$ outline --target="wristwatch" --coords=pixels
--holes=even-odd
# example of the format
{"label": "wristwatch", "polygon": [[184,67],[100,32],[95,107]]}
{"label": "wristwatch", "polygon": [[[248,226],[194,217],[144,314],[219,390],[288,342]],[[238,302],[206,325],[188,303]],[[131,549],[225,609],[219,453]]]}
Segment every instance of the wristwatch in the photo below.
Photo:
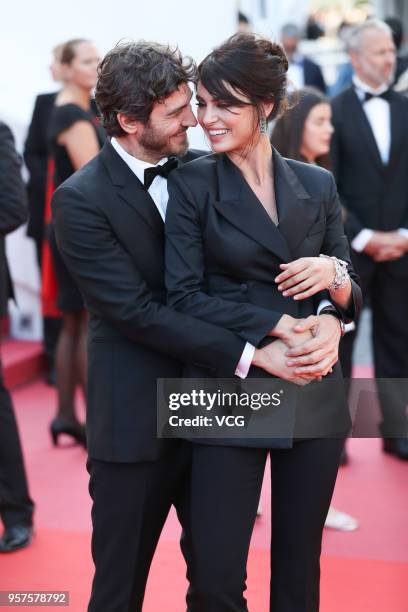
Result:
{"label": "wristwatch", "polygon": [[333,306],[332,306],[326,305],[328,306],[325,306],[320,310],[319,315],[325,314],[329,314],[337,318],[339,322],[340,326],[341,333],[341,337],[345,336],[346,331],[345,324],[342,316],[338,310]]}

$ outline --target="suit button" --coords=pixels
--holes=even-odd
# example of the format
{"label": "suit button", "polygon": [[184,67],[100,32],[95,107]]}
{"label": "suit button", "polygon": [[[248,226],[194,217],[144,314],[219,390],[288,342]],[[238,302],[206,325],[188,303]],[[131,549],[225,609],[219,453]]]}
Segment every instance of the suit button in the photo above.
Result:
{"label": "suit button", "polygon": [[240,291],[243,293],[247,293],[248,289],[248,287],[246,283],[242,283],[240,286]]}

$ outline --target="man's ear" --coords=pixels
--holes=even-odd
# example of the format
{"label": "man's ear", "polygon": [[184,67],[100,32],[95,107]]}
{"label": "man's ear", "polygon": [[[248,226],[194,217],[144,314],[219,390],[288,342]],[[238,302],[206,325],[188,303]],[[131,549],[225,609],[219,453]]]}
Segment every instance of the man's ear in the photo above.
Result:
{"label": "man's ear", "polygon": [[140,121],[132,119],[126,115],[122,113],[117,113],[117,120],[122,130],[128,134],[133,134],[131,135],[137,134],[142,127],[142,123]]}

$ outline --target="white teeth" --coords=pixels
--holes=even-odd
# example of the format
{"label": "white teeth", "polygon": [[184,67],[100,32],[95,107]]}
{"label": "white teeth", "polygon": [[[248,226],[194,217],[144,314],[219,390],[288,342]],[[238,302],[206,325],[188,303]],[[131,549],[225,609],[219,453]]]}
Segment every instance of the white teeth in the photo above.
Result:
{"label": "white teeth", "polygon": [[211,136],[225,135],[229,130],[209,130],[210,137]]}

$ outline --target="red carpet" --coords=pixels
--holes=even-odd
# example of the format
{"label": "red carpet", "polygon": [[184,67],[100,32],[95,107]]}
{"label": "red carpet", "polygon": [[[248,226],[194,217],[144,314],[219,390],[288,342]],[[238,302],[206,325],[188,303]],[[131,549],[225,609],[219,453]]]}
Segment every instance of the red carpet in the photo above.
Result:
{"label": "red carpet", "polygon": [[[325,531],[322,562],[321,612],[408,612],[408,531],[407,527],[408,489],[406,485],[407,465],[381,453],[378,440],[351,440],[349,446],[351,464],[340,471],[334,500],[337,507],[353,514],[360,520],[360,530],[350,533]],[[92,578],[92,562],[90,556],[90,504],[87,492],[87,475],[85,469],[85,453],[77,446],[53,449],[46,429],[54,408],[54,391],[40,382],[15,391],[14,397],[24,444],[33,497],[37,503],[35,540],[30,548],[11,555],[0,556],[0,590],[70,590],[70,611],[85,612]],[[179,526],[172,512],[166,525],[150,576],[144,610],[148,612],[181,612],[185,610],[184,595],[186,586],[184,564],[178,549]],[[248,569],[248,600],[250,612],[268,612],[269,548],[269,485],[266,477],[263,495],[263,515],[256,523]]]}

